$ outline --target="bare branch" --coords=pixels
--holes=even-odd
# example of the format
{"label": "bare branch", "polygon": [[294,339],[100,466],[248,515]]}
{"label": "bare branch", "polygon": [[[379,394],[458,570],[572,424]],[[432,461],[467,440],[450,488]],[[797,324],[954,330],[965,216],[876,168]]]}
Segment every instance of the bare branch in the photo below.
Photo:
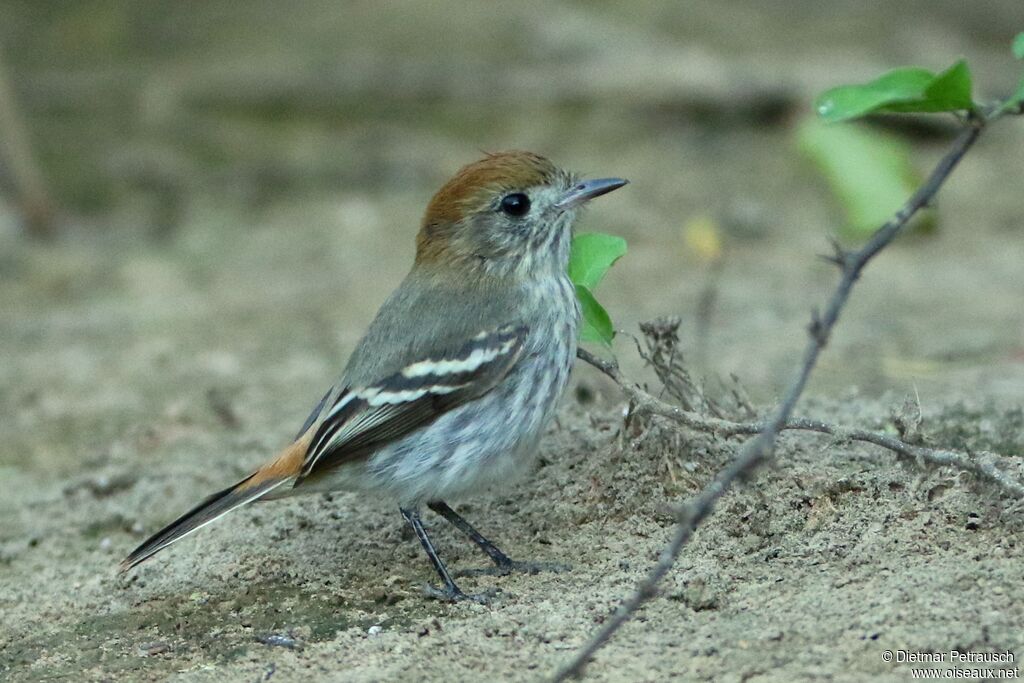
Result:
{"label": "bare branch", "polygon": [[819,257],[827,262],[831,263],[839,268],[841,272],[847,267],[847,264],[851,257],[851,253],[843,247],[836,238],[830,236],[829,241],[833,253],[819,255]]}
{"label": "bare branch", "polygon": [[54,206],[41,171],[32,152],[30,137],[24,118],[18,108],[13,86],[8,78],[3,59],[0,54],[0,160],[7,164],[14,183],[15,199],[21,212],[26,231],[34,237],[46,238],[51,237],[54,231]]}
{"label": "bare branch", "polygon": [[577,350],[577,357],[596,368],[606,375],[622,387],[629,390],[635,386],[625,381],[622,377],[617,363],[600,358],[580,346]]}
{"label": "bare branch", "polygon": [[914,214],[926,205],[944,184],[951,172],[977,140],[985,126],[985,117],[973,116],[923,184],[891,218],[877,230],[863,247],[843,259],[841,277],[822,315],[815,314],[810,329],[811,334],[794,378],[782,401],[754,438],[744,444],[732,462],[723,469],[684,507],[671,541],[647,576],[597,633],[553,679],[557,682],[580,676],[589,659],[628,621],[641,605],[653,596],[658,583],[674,564],[679,554],[701,522],[711,513],[719,498],[739,479],[746,478],[763,462],[771,456],[778,435],[790,422],[791,415],[847,301],[853,286],[869,261],[897,237]]}

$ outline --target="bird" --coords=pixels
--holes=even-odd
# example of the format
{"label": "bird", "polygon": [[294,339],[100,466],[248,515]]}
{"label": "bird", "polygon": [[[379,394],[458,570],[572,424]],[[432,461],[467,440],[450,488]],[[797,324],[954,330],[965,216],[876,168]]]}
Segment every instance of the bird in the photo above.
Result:
{"label": "bird", "polygon": [[559,168],[544,156],[520,150],[490,153],[460,169],[429,201],[418,232],[413,267],[383,304],[352,353],[338,381],[324,394],[292,441],[271,460],[234,485],[212,495],[147,539],[120,563],[126,572],[169,546],[246,503],[335,490],[355,491],[392,501],[417,537],[443,586],[427,586],[429,595],[451,601],[483,598],[463,592],[439,556],[420,517],[424,505],[462,531],[503,573],[520,567],[445,502],[502,484],[527,469],[566,385],[576,356],[581,310],[568,271],[571,241],[580,209],[590,200],[628,184],[617,177],[586,180]]}

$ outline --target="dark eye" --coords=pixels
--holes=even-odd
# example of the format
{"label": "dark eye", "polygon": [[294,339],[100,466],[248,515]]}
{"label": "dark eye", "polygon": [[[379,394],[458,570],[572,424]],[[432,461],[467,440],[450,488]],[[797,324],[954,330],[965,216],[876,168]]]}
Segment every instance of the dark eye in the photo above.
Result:
{"label": "dark eye", "polygon": [[511,216],[518,217],[523,216],[529,212],[531,204],[527,195],[522,193],[515,193],[504,196],[500,203],[500,210]]}

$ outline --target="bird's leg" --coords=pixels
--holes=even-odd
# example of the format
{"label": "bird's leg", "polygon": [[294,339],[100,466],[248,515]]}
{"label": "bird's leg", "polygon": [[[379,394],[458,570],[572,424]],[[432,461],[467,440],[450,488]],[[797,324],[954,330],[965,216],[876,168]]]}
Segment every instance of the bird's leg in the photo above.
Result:
{"label": "bird's leg", "polygon": [[478,532],[475,528],[443,501],[432,501],[427,504],[428,508],[440,515],[471,539],[482,551],[486,553],[498,568],[508,570],[512,569],[513,561],[494,544]]}
{"label": "bird's leg", "polygon": [[453,580],[445,565],[438,555],[421,521],[418,511],[414,509],[399,508],[400,512],[414,530],[422,546],[436,571],[444,583],[444,589],[438,589],[428,585],[428,594],[437,598],[454,602],[468,599],[480,602],[485,602],[485,595],[470,595],[463,592]]}
{"label": "bird's leg", "polygon": [[[514,561],[510,558],[493,543],[481,534],[467,521],[443,501],[432,501],[427,504],[428,508],[443,517],[473,541],[481,550],[487,554],[494,563],[498,574],[507,574],[513,571],[522,571],[530,574],[546,570],[555,571],[564,571],[570,568],[564,565]],[[474,574],[494,572],[487,572],[475,571]]]}

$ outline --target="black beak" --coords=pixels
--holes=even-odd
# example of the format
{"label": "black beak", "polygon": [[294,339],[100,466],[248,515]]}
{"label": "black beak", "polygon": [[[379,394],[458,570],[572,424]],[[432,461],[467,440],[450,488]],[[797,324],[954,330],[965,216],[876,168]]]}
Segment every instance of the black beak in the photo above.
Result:
{"label": "black beak", "polygon": [[561,197],[555,205],[558,209],[563,210],[575,207],[594,198],[611,192],[629,183],[627,180],[618,178],[605,178],[583,181],[574,186]]}

